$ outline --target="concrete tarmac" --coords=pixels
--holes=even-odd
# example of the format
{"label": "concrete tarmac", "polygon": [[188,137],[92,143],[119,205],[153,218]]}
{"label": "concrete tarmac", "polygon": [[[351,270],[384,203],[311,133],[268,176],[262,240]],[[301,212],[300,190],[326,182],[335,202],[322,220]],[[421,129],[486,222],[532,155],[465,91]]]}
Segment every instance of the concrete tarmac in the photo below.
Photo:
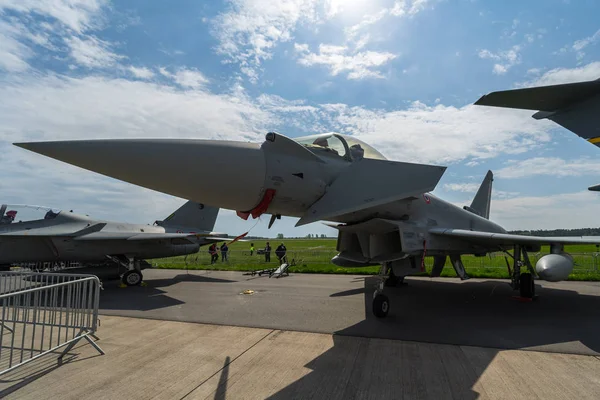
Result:
{"label": "concrete tarmac", "polygon": [[[26,399],[67,398],[263,399],[363,399],[489,399],[600,399],[600,342],[599,317],[600,285],[593,283],[545,283],[538,289],[540,300],[525,304],[515,300],[505,281],[461,281],[453,279],[407,279],[408,284],[387,290],[393,304],[389,317],[383,321],[370,316],[373,279],[356,276],[296,275],[278,279],[248,277],[236,272],[146,270],[147,286],[119,289],[116,282],[105,282],[101,298],[100,344],[107,354],[99,357],[89,345],[74,348],[67,363],[56,369],[56,356],[47,356],[0,378],[0,397]],[[255,291],[252,295],[239,294],[248,288]]]}
{"label": "concrete tarmac", "polygon": [[600,361],[597,357],[516,350],[507,350],[365,338],[313,333],[103,316],[98,335],[106,355],[100,356],[88,345],[75,348],[69,355],[70,359],[60,367],[56,367],[56,356],[50,355],[3,376],[0,381],[0,396],[9,399],[253,399],[324,399],[328,400],[365,399],[566,399],[600,399]]}
{"label": "concrete tarmac", "polygon": [[[371,310],[374,278],[361,276],[294,274],[284,278],[252,277],[236,272],[163,270],[145,270],[146,287],[118,288],[117,282],[106,282],[101,298],[101,313],[113,315],[216,324],[325,333],[352,336],[510,349],[531,349],[576,354],[600,355],[600,282],[543,282],[536,288],[540,299],[531,303],[522,303],[512,297],[516,294],[508,285],[508,281],[471,279],[463,282],[450,278],[408,278],[406,285],[385,289],[392,303],[388,317],[382,320],[374,317]],[[253,295],[240,295],[246,289],[255,291]]]}

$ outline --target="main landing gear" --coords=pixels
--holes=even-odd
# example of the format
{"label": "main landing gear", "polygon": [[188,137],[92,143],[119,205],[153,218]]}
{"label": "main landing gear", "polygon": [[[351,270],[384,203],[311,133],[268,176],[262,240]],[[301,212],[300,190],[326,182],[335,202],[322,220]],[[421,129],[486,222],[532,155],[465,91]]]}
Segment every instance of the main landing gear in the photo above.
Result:
{"label": "main landing gear", "polygon": [[[381,266],[380,271],[378,276],[379,280],[377,287],[373,295],[373,301],[372,306],[374,315],[379,318],[383,318],[387,316],[390,308],[390,302],[387,296],[383,292],[386,282],[390,277],[388,263],[383,263]],[[394,274],[394,278],[399,279],[395,276]]]}
{"label": "main landing gear", "polygon": [[142,284],[143,280],[143,275],[141,271],[141,261],[132,258],[121,256],[123,257],[107,256],[110,260],[127,269],[125,273],[121,275],[121,282],[123,286],[138,286]]}
{"label": "main landing gear", "polygon": [[[511,258],[512,256],[514,262],[512,272],[507,258],[507,263],[508,271],[511,277],[511,287],[515,290],[519,290],[520,299],[524,301],[531,301],[537,298],[535,291],[535,284],[534,279],[535,273],[530,261],[526,250],[519,245],[514,245],[514,254],[507,253]],[[521,267],[526,266],[528,272],[521,272]]]}

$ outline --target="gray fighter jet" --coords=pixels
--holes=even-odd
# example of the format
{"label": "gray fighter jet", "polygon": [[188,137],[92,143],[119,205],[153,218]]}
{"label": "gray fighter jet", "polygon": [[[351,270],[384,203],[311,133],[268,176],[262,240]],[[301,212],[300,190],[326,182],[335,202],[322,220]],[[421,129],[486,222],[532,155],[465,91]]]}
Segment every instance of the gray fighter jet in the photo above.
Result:
{"label": "gray fighter jet", "polygon": [[[591,81],[509,90],[493,92],[481,97],[474,105],[480,105],[519,109],[540,110],[531,116],[537,120],[548,119],[568,129],[593,144],[600,147],[600,79]],[[587,188],[592,191],[600,191],[600,184]]]}
{"label": "gray fighter jet", "polygon": [[229,240],[222,235],[212,232],[219,209],[195,202],[189,201],[163,221],[157,221],[152,225],[143,225],[97,220],[86,216],[39,206],[15,205],[0,205],[0,263],[4,268],[14,263],[74,261],[85,263],[103,262],[109,260],[123,267],[126,272],[121,277],[123,283],[130,286],[140,284],[143,278],[141,267],[141,260],[191,254],[198,252],[200,246],[218,241]]}
{"label": "gray fighter jet", "polygon": [[[164,139],[98,140],[22,143],[17,146],[105,175],[162,192],[233,210],[242,218],[256,218],[265,213],[271,214],[270,226],[282,215],[300,218],[297,226],[321,220],[335,222],[334,227],[338,229],[337,254],[331,261],[337,265],[349,267],[381,264],[379,283],[374,294],[373,311],[377,317],[387,316],[390,300],[383,294],[384,286],[393,284],[405,276],[424,271],[424,256],[434,256],[433,277],[440,274],[448,258],[461,279],[468,279],[461,258],[462,254],[484,255],[491,252],[512,250],[513,263],[511,285],[525,298],[533,299],[535,289],[533,277],[554,281],[565,280],[573,268],[573,260],[564,250],[564,244],[600,243],[600,238],[551,238],[509,234],[500,226],[488,220],[493,176],[489,171],[471,205],[460,208],[426,192],[434,190],[446,167],[389,161],[375,149],[354,137],[337,134],[321,134],[293,139],[270,131],[262,144],[225,141]],[[551,244],[551,254],[542,257],[534,268],[529,261],[528,252],[538,251],[543,244]],[[219,170],[220,178],[216,183],[213,178],[213,170]]]}

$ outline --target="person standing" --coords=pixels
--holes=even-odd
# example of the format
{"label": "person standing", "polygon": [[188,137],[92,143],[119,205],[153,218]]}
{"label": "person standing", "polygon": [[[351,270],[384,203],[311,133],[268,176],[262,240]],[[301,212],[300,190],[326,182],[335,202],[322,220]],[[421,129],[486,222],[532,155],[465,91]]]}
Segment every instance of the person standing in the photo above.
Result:
{"label": "person standing", "polygon": [[221,256],[222,262],[228,261],[228,247],[226,242],[224,242],[221,246],[220,248],[221,252]]}
{"label": "person standing", "polygon": [[270,243],[268,242],[266,242],[265,251],[265,262],[270,262],[271,248]]}
{"label": "person standing", "polygon": [[286,254],[287,250],[284,244],[285,243],[282,243],[276,248],[275,253],[279,260],[279,263],[282,264],[287,262]]}
{"label": "person standing", "polygon": [[254,252],[255,248],[254,250],[254,245],[252,242],[250,245],[250,256],[252,256]]}
{"label": "person standing", "polygon": [[216,243],[213,243],[209,248],[209,253],[211,256],[211,264],[215,264],[215,263],[218,259],[217,247]]}

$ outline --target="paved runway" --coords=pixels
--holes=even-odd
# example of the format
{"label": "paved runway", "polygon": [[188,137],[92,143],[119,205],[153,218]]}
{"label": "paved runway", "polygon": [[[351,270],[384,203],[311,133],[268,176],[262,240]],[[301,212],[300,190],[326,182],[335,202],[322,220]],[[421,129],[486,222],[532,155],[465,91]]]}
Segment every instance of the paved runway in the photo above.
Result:
{"label": "paved runway", "polygon": [[[521,303],[513,298],[514,293],[505,281],[475,280],[462,281],[446,278],[409,278],[406,285],[385,290],[391,301],[391,312],[385,320],[379,320],[371,315],[373,277],[295,274],[280,279],[245,276],[240,272],[194,271],[162,270],[145,270],[146,287],[118,288],[116,282],[107,281],[101,297],[101,313],[115,315],[216,324],[337,334],[346,335],[508,349],[526,349],[577,354],[600,355],[600,282],[576,282],[544,283],[538,288],[539,300],[531,303]],[[253,295],[239,294],[246,289],[255,290]]]}
{"label": "paved runway", "polygon": [[[68,363],[57,369],[55,356],[49,355],[0,378],[0,397],[37,400],[46,398],[209,399],[353,399],[534,399],[600,399],[600,307],[600,284],[563,282],[539,287],[540,300],[530,303],[517,302],[505,281],[494,281],[417,278],[407,280],[408,284],[386,290],[393,304],[389,317],[380,321],[370,315],[373,279],[360,276],[294,275],[279,279],[245,276],[238,272],[145,270],[147,286],[119,289],[115,281],[106,281],[101,296],[100,344],[108,354],[99,357],[89,345],[72,350]],[[252,295],[241,294],[245,289],[255,290]]]}
{"label": "paved runway", "polygon": [[515,350],[498,350],[486,348],[352,337],[335,335],[104,316],[98,334],[106,355],[100,356],[88,345],[74,349],[63,366],[56,368],[56,356],[46,356],[0,378],[0,397],[22,400],[61,399],[217,399],[313,399],[336,400],[361,399],[425,399],[429,400],[514,399],[532,400],[567,399],[600,399],[600,361],[597,357]]}

